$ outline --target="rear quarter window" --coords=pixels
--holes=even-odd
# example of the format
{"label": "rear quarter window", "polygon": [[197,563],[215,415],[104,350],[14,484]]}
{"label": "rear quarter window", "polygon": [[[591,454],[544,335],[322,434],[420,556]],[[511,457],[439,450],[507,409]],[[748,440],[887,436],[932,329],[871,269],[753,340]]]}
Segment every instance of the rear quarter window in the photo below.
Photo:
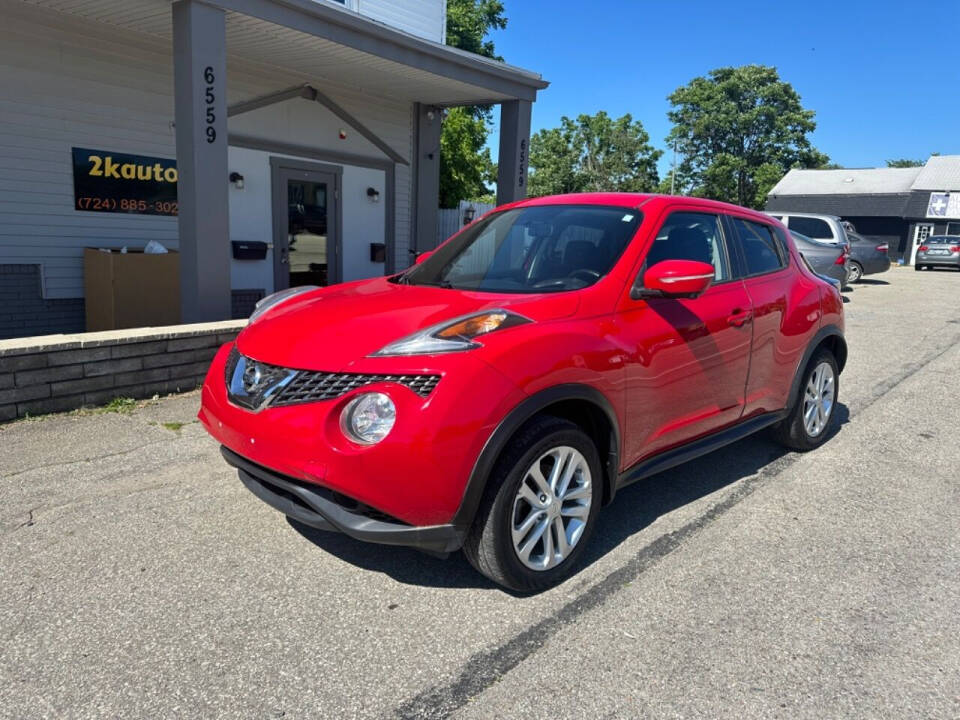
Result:
{"label": "rear quarter window", "polygon": [[825,240],[834,240],[835,238],[833,231],[829,223],[819,218],[801,217],[790,216],[789,221],[789,228],[814,239]]}

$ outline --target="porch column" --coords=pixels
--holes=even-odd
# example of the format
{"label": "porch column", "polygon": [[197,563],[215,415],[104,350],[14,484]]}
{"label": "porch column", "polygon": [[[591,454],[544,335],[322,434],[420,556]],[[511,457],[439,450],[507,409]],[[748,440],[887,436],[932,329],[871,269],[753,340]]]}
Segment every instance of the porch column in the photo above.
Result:
{"label": "porch column", "polygon": [[172,5],[173,33],[176,148],[178,175],[179,236],[182,322],[189,323],[229,319],[231,314],[231,293],[229,227],[225,14],[223,10],[191,0],[180,0]]}
{"label": "porch column", "polygon": [[514,100],[501,103],[500,113],[500,131],[497,192],[497,206],[525,198],[527,194],[527,178],[532,102],[525,100]]}
{"label": "porch column", "polygon": [[[414,236],[411,248],[416,253],[432,250],[437,246],[440,163],[440,144],[442,124],[442,112],[440,108],[416,103],[415,108],[416,136],[415,175],[415,207]],[[402,268],[413,262],[413,255],[408,258],[397,258],[397,267]]]}

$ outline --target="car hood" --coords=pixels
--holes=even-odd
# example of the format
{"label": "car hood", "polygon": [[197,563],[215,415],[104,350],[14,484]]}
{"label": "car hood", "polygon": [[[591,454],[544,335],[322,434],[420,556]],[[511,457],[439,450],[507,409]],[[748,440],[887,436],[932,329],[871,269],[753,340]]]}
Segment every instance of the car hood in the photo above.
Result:
{"label": "car hood", "polygon": [[239,352],[265,363],[306,370],[340,371],[353,361],[368,356],[390,343],[427,327],[473,312],[500,308],[510,310],[540,322],[568,317],[576,311],[580,303],[576,293],[536,294],[493,294],[393,283],[383,277],[325,288],[298,296],[269,311],[241,332],[237,340]]}

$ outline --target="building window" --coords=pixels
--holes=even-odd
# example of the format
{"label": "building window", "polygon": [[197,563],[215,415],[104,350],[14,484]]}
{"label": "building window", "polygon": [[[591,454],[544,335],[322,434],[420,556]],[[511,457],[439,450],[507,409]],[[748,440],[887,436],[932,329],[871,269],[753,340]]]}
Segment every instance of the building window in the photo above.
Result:
{"label": "building window", "polygon": [[960,236],[960,222],[948,222],[947,226],[946,235],[955,235]]}

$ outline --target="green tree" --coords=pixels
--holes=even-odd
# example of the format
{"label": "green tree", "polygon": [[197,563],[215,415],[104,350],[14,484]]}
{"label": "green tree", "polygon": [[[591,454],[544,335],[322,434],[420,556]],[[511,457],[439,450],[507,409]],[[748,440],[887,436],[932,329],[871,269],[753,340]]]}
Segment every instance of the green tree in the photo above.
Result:
{"label": "green tree", "polygon": [[757,65],[715,69],[676,90],[668,98],[672,106],[667,116],[674,125],[667,139],[669,145],[676,148],[680,160],[676,169],[676,192],[718,199],[756,208],[763,207],[767,193],[786,171],[792,168],[816,168],[825,166],[830,159],[812,146],[808,136],[815,128],[814,112],[803,108],[798,94],[790,84],[781,80],[775,68]]}
{"label": "green tree", "polygon": [[[440,208],[457,207],[460,200],[478,198],[489,194],[487,183],[495,181],[495,167],[486,144],[492,112],[489,106],[454,107],[447,112],[442,128],[440,156]],[[447,0],[446,42],[449,46],[502,61],[495,53],[494,43],[486,37],[490,30],[506,28],[507,20],[503,15],[504,9],[501,0]]]}
{"label": "green tree", "polygon": [[476,199],[488,193],[487,182],[495,178],[495,171],[489,149],[485,147],[488,131],[486,118],[478,117],[468,106],[449,109],[443,122],[441,135],[440,154],[439,206],[445,208],[456,208],[460,200]]}
{"label": "green tree", "polygon": [[608,191],[649,192],[658,187],[657,161],[663,153],[649,145],[649,136],[639,121],[634,121],[630,113],[614,120],[603,110],[594,115],[580,115],[574,120],[564,116],[559,127],[541,130],[532,137],[530,145],[530,175],[527,189],[531,196],[577,192]]}
{"label": "green tree", "polygon": [[901,168],[920,167],[924,166],[926,161],[921,159],[915,159],[900,158],[898,159],[888,159],[886,162],[887,167],[892,168]]}

